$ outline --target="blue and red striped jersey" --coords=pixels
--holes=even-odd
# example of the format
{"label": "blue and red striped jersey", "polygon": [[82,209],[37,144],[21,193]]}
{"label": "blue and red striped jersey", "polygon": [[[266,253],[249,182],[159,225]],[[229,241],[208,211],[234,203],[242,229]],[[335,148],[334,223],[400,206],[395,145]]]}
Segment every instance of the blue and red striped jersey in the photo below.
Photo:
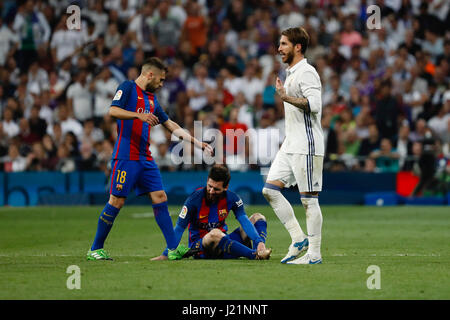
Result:
{"label": "blue and red striped jersey", "polygon": [[[147,123],[145,123],[138,119],[130,120],[125,120],[117,119],[117,132],[118,136],[114,148],[112,159],[133,160],[152,160],[150,149],[150,136],[151,126]],[[111,106],[119,107],[129,111],[141,113],[152,113],[158,117],[160,125],[169,119],[160,105],[155,95],[142,89],[133,81],[124,81],[118,88],[111,104]]]}
{"label": "blue and red striped jersey", "polygon": [[228,227],[225,221],[230,211],[233,211],[236,218],[242,215],[246,215],[244,208],[243,202],[237,194],[231,191],[225,191],[223,197],[216,203],[207,203],[206,198],[206,187],[202,187],[193,192],[186,200],[179,216],[177,223],[185,227],[189,224],[189,245],[203,237],[211,230],[218,227],[222,232],[227,233]]}

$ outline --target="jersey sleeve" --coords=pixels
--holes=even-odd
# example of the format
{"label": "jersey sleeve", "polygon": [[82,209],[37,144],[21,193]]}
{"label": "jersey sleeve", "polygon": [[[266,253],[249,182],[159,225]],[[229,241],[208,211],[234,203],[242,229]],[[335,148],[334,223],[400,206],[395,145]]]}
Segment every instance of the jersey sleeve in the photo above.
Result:
{"label": "jersey sleeve", "polygon": [[178,225],[185,229],[188,225],[191,220],[191,218],[195,215],[196,207],[194,202],[195,198],[195,193],[193,194],[187,198],[179,214],[178,219],[176,225]]}
{"label": "jersey sleeve", "polygon": [[126,109],[127,104],[132,88],[132,84],[130,81],[126,81],[119,85],[117,89],[112,102],[110,106],[116,106],[121,108]]}
{"label": "jersey sleeve", "polygon": [[316,113],[320,112],[322,104],[321,89],[321,85],[320,80],[317,75],[317,74],[309,70],[303,73],[300,77],[300,86],[303,96],[308,99],[309,108],[309,112]]}
{"label": "jersey sleeve", "polygon": [[232,201],[232,204],[231,209],[237,219],[239,216],[246,215],[244,208],[244,205],[242,200],[237,194],[230,192],[229,197],[230,201]]}
{"label": "jersey sleeve", "polygon": [[159,121],[160,125],[170,119],[169,118],[168,116],[162,108],[155,96],[155,106],[154,115],[158,117]]}

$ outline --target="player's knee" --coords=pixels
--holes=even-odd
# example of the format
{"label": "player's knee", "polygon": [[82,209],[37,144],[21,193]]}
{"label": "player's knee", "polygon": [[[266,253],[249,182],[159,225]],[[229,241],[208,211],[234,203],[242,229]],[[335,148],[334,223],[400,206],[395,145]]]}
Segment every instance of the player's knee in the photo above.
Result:
{"label": "player's knee", "polygon": [[108,203],[112,206],[119,209],[122,208],[125,202],[125,198],[123,197],[117,197],[113,195],[110,195],[110,197]]}
{"label": "player's knee", "polygon": [[216,228],[217,229],[213,229],[204,237],[207,239],[205,239],[207,243],[219,243],[220,241],[225,235],[221,230]]}
{"label": "player's knee", "polygon": [[262,190],[262,193],[266,200],[270,202],[275,199],[278,194],[280,193],[279,191],[264,187]]}
{"label": "player's knee", "polygon": [[250,219],[250,220],[253,224],[260,220],[266,221],[266,219],[264,215],[260,213],[255,213],[251,215],[249,219]]}

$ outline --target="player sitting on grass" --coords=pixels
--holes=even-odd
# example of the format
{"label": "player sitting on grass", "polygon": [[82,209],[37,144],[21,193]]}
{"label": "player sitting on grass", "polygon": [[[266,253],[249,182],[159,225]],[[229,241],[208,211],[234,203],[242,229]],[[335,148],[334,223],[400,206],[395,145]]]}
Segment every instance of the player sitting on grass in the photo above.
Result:
{"label": "player sitting on grass", "polygon": [[[227,190],[230,179],[230,173],[226,165],[214,165],[210,170],[207,181],[207,186],[198,189],[191,194],[185,202],[180,214],[174,230],[178,243],[189,224],[189,250],[183,257],[187,257],[192,255],[196,258],[217,259],[232,259],[243,257],[250,259],[269,259],[272,250],[265,247],[265,239],[267,235],[267,224],[264,216],[259,213],[253,214],[249,219],[245,212],[243,202],[237,194]],[[242,227],[235,229],[232,233],[227,234],[228,227],[225,221],[231,209]],[[167,247],[162,255],[150,260],[167,260]]]}

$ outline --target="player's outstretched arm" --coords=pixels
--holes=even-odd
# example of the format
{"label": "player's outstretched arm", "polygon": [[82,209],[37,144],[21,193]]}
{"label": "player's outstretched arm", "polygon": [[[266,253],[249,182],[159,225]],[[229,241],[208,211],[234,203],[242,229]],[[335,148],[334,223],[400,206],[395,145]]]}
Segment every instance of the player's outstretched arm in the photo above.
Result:
{"label": "player's outstretched arm", "polygon": [[125,120],[130,120],[139,119],[144,122],[148,123],[149,125],[154,126],[159,124],[159,120],[158,117],[151,113],[139,113],[126,110],[119,107],[113,106],[111,106],[109,110],[109,115],[118,119]]}
{"label": "player's outstretched arm", "polygon": [[175,122],[170,119],[163,123],[163,126],[177,137],[185,141],[189,141],[197,147],[208,152],[209,155],[212,155],[213,151],[212,147],[208,144],[206,142],[202,142],[198,140],[183,129]]}

